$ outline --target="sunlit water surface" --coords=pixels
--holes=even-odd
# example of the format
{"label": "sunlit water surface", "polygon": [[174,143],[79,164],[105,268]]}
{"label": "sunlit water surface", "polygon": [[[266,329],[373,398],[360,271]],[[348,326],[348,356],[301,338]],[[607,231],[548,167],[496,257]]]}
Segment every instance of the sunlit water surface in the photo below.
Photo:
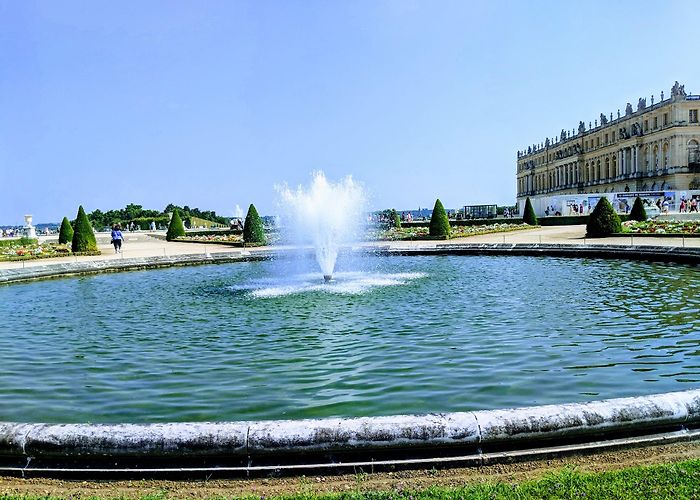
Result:
{"label": "sunlit water surface", "polygon": [[326,286],[310,260],[252,262],[91,276],[0,287],[0,421],[59,422],[131,422],[198,421],[374,415],[482,409],[598,399],[689,389],[700,386],[700,305],[697,267],[620,261],[517,257],[438,256],[340,259],[334,281]]}

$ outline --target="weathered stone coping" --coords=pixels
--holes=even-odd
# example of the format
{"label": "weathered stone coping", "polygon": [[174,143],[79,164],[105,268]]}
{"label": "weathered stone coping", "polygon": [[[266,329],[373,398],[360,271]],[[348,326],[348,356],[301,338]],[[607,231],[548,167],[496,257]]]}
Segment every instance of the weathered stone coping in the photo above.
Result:
{"label": "weathered stone coping", "polygon": [[[700,264],[700,247],[667,246],[655,245],[559,244],[513,243],[443,243],[435,245],[405,244],[378,244],[364,247],[360,250],[385,255],[427,255],[436,254],[546,256],[581,258],[608,258]],[[197,265],[268,259],[291,249],[242,250],[208,254],[195,254],[100,260],[89,260],[32,266],[24,268],[4,269],[0,270],[0,284],[69,276],[192,265]]]}
{"label": "weathered stone coping", "polygon": [[565,244],[477,243],[466,244],[462,243],[446,243],[433,246],[424,245],[398,246],[377,246],[375,252],[386,255],[509,255],[528,256],[542,256],[584,258],[606,258],[668,262],[689,263],[696,264],[700,263],[700,247],[649,245]]}
{"label": "weathered stone coping", "polygon": [[680,392],[590,402],[482,411],[372,417],[205,423],[122,424],[64,424],[0,423],[0,472],[31,467],[34,471],[49,467],[69,467],[73,470],[165,470],[174,463],[191,469],[223,467],[231,469],[270,468],[295,465],[332,463],[337,465],[359,459],[364,463],[391,458],[406,461],[437,457],[476,456],[528,449],[532,451],[547,446],[559,447],[609,439],[633,439],[660,432],[682,435],[700,423],[700,389]]}
{"label": "weathered stone coping", "polygon": [[70,276],[137,270],[163,268],[168,267],[258,260],[270,258],[272,254],[268,251],[259,250],[252,252],[245,250],[205,254],[188,254],[168,256],[157,256],[119,259],[75,261],[32,266],[24,268],[4,269],[0,270],[0,284]]}

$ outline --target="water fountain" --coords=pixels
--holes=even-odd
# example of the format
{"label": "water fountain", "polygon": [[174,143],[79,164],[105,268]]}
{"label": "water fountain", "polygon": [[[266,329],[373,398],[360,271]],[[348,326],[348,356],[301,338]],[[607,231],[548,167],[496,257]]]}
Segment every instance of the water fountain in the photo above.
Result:
{"label": "water fountain", "polygon": [[332,279],[339,250],[354,241],[363,226],[363,212],[366,200],[365,192],[362,187],[349,176],[336,183],[330,182],[322,171],[314,172],[311,184],[306,188],[299,186],[294,191],[286,185],[278,186],[282,207],[282,218],[286,223],[286,227],[291,238],[295,243],[303,245],[311,244],[314,248],[316,260],[323,275],[324,282],[329,283]]}

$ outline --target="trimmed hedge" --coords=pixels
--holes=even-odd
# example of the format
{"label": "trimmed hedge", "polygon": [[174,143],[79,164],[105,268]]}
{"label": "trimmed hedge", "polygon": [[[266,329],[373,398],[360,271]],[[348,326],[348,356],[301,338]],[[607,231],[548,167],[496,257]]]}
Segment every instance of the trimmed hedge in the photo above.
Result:
{"label": "trimmed hedge", "polygon": [[74,231],[67,217],[64,217],[61,224],[58,240],[59,244],[67,244],[72,241]]}
{"label": "trimmed hedge", "polygon": [[161,226],[169,227],[169,219],[166,215],[162,217],[146,217],[136,218],[125,222],[122,226],[126,228],[129,224],[134,223],[139,229],[144,230],[150,230],[150,226],[151,222],[155,222],[157,228]]}
{"label": "trimmed hedge", "polygon": [[443,205],[439,199],[436,199],[429,226],[429,235],[432,237],[449,237],[450,233],[450,227],[449,220]]}
{"label": "trimmed hedge", "polygon": [[647,220],[647,216],[645,208],[641,198],[637,196],[634,203],[632,208],[629,214],[629,220],[633,220],[642,222]]}
{"label": "trimmed hedge", "polygon": [[523,218],[523,222],[529,225],[534,226],[538,225],[538,220],[536,216],[529,197],[527,197],[525,202]]}
{"label": "trimmed hedge", "polygon": [[169,224],[166,236],[166,241],[171,241],[179,237],[185,236],[185,230],[183,222],[179,214],[177,208],[173,212],[172,217]]}
{"label": "trimmed hedge", "polygon": [[260,217],[256,209],[252,203],[249,207],[244,223],[243,235],[243,239],[246,244],[265,244],[265,237],[262,219]]}
{"label": "trimmed hedge", "polygon": [[0,240],[0,248],[5,247],[25,246],[36,245],[38,244],[38,239],[30,238],[23,236],[19,238],[6,239]]}
{"label": "trimmed hedge", "polygon": [[87,216],[81,204],[78,209],[71,246],[71,250],[73,253],[92,252],[98,252],[96,240],[93,229]]}
{"label": "trimmed hedge", "polygon": [[616,233],[620,233],[622,230],[621,220],[606,197],[602,197],[597,204],[590,216],[586,228],[586,237],[604,237]]}
{"label": "trimmed hedge", "polygon": [[[469,226],[476,226],[489,225],[497,223],[518,224],[524,222],[519,218],[492,218],[490,219],[458,219],[449,221],[450,227]],[[408,228],[429,227],[431,221],[410,221],[412,222],[403,221],[401,228]]]}

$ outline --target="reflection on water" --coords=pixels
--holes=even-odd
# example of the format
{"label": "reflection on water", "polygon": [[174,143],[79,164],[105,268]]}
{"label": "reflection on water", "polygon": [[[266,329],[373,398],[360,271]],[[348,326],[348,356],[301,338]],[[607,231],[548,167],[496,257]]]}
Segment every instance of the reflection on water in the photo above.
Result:
{"label": "reflection on water", "polygon": [[605,398],[695,388],[700,380],[700,324],[697,269],[693,267],[620,261],[502,257],[436,257],[343,259],[330,285],[304,261],[273,261],[103,275],[0,287],[0,313],[8,326],[0,332],[3,368],[0,372],[0,420],[63,422],[230,420],[257,418],[292,418],[467,410]]}

